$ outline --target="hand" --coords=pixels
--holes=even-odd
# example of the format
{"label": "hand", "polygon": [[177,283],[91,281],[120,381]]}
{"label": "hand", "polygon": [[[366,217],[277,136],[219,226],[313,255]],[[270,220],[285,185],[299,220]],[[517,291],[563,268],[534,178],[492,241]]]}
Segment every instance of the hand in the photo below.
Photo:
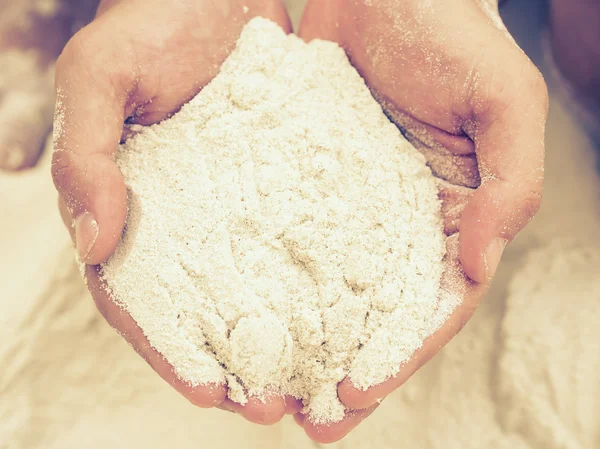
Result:
{"label": "hand", "polygon": [[404,131],[413,144],[424,153],[433,172],[439,181],[448,251],[445,262],[447,266],[442,282],[443,292],[461,295],[463,302],[439,331],[428,339],[410,361],[400,367],[397,376],[364,392],[355,388],[347,378],[337,387],[340,399],[351,411],[343,422],[326,426],[313,424],[299,414],[295,418],[312,438],[320,442],[333,442],[343,437],[375,409],[380,401],[401,385],[459,331],[471,316],[493,277],[506,244],[530,221],[540,205],[543,180],[544,132],[548,98],[543,78],[504,29],[498,15],[490,14],[489,2],[474,0],[458,0],[451,2],[440,0],[309,0],[299,33],[306,40],[321,38],[339,42],[389,115]]}
{"label": "hand", "polygon": [[277,422],[286,412],[297,412],[300,406],[297,401],[278,397],[272,398],[265,404],[252,398],[244,408],[226,399],[226,388],[222,385],[210,385],[193,388],[178,379],[170,365],[152,347],[133,319],[113,302],[101,284],[95,265],[106,261],[116,248],[125,224],[127,201],[125,183],[113,159],[122,134],[125,119],[143,125],[155,123],[169,116],[198,93],[217,73],[221,64],[232,50],[245,23],[253,17],[259,15],[275,21],[289,32],[290,26],[286,11],[279,0],[168,1],[162,0],[104,0],[100,4],[96,19],[68,43],[57,64],[57,105],[55,121],[55,150],[52,168],[53,178],[60,195],[61,214],[74,239],[81,260],[87,264],[87,277],[90,289],[98,308],[107,320],[162,377],[196,405],[203,407],[217,406],[235,411],[252,421],[266,424]]}

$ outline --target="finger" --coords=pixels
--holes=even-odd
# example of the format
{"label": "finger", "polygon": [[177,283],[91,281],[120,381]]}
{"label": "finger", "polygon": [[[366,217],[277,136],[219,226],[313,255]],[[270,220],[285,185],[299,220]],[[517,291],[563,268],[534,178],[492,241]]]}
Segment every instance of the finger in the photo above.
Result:
{"label": "finger", "polygon": [[151,345],[141,329],[129,314],[117,305],[110,297],[104,284],[100,278],[97,266],[87,266],[86,271],[86,281],[98,309],[107,321],[132,347],[160,376],[193,404],[203,408],[208,408],[220,405],[225,400],[227,391],[224,385],[209,384],[194,387],[179,378],[174,371],[173,367]]}
{"label": "finger", "polygon": [[451,236],[458,232],[462,213],[475,191],[458,185],[454,185],[438,178],[437,182],[439,194],[438,194],[441,201],[441,211],[444,223],[444,232],[446,236]]}
{"label": "finger", "polygon": [[374,96],[395,124],[409,134],[409,138],[417,140],[431,148],[441,151],[448,152],[454,155],[465,156],[475,154],[475,147],[473,141],[465,135],[458,135],[452,134],[437,127],[416,119],[409,114],[399,109],[391,102],[379,94],[375,92]]}
{"label": "finger", "polygon": [[396,107],[393,103],[374,91],[375,97],[382,107],[387,116],[401,129],[409,142],[425,156],[428,165],[435,176],[457,186],[472,188],[478,188],[481,182],[475,151],[474,143],[469,137],[451,134],[441,129],[418,120]]}
{"label": "finger", "polygon": [[336,423],[324,424],[317,424],[304,417],[295,418],[296,422],[302,425],[308,437],[314,441],[321,444],[330,444],[338,441],[342,439],[346,436],[363,421],[375,411],[379,404],[377,404],[365,410],[356,410],[348,411],[342,421]]}
{"label": "finger", "polygon": [[71,212],[74,222],[76,246],[80,258],[84,263],[95,264],[104,262],[113,252],[120,238],[125,222],[127,197],[124,181],[113,159],[120,139],[124,119],[126,102],[134,83],[127,61],[128,56],[123,57],[111,54],[108,46],[97,37],[105,35],[101,24],[93,23],[75,36],[68,44],[57,62],[56,84],[57,88],[57,104],[55,116],[55,148],[53,156],[52,171],[54,182],[61,197]]}
{"label": "finger", "polygon": [[[460,257],[467,275],[476,282],[487,283],[494,275],[504,248],[533,217],[540,206],[543,182],[544,136],[548,102],[547,90],[543,78],[524,55],[519,52],[507,38],[503,46],[497,45],[499,53],[493,60],[495,65],[482,72],[481,79],[489,79],[484,87],[476,80],[472,88],[471,103],[474,117],[464,128],[475,143],[482,183],[464,210],[460,224]],[[507,67],[521,67],[521,72],[509,73],[498,62],[514,61]]]}
{"label": "finger", "polygon": [[459,293],[462,297],[462,301],[455,311],[438,331],[424,341],[423,346],[414,354],[412,358],[400,367],[397,375],[378,385],[372,387],[365,391],[355,387],[349,378],[344,379],[338,387],[338,396],[345,406],[352,409],[366,409],[377,404],[383,399],[406,382],[416,371],[426,363],[461,330],[473,314],[485,292],[486,286],[469,281],[463,272],[458,258],[459,252],[458,233],[447,239],[447,253],[445,261],[446,267],[442,281],[442,295],[455,295]]}
{"label": "finger", "polygon": [[436,143],[426,144],[410,132],[406,133],[407,138],[412,145],[425,156],[426,161],[434,176],[455,185],[470,188],[477,188],[480,184],[480,176],[475,155],[463,155],[453,154]]}
{"label": "finger", "polygon": [[234,412],[242,416],[249,421],[257,424],[266,425],[272,425],[280,421],[286,415],[286,407],[285,398],[278,396],[272,396],[264,398],[249,398],[247,403],[243,405],[237,403],[229,399],[225,399],[221,406],[227,410]]}

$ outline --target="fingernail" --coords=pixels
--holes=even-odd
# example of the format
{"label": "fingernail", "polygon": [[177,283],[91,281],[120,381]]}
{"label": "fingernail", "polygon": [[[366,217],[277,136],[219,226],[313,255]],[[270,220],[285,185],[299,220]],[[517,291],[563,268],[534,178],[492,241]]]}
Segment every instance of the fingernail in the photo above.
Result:
{"label": "fingernail", "polygon": [[89,212],[84,212],[75,219],[75,233],[76,247],[79,257],[82,262],[85,262],[89,255],[99,235],[99,227],[97,222]]}
{"label": "fingernail", "polygon": [[488,245],[485,251],[484,258],[485,267],[486,271],[486,277],[488,281],[492,279],[495,274],[499,264],[500,260],[508,242],[506,239],[496,238]]}

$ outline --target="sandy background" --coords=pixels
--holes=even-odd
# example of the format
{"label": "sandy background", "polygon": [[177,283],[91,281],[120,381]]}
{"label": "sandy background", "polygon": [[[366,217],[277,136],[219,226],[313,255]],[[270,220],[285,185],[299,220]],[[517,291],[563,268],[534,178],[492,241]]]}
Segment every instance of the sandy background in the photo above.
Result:
{"label": "sandy background", "polygon": [[[468,326],[447,348],[385,403],[361,428],[333,448],[495,449],[500,448],[557,449],[600,449],[600,284],[598,274],[600,251],[596,235],[600,220],[600,187],[595,150],[551,83],[551,107],[547,138],[547,182],[544,206],[529,228],[509,248],[493,290]],[[289,418],[274,427],[256,427],[229,413],[196,409],[163,383],[103,321],[86,292],[73,261],[72,250],[56,210],[56,196],[49,177],[48,156],[35,169],[21,175],[0,175],[0,449],[131,449],[135,448],[300,449],[315,447]],[[525,50],[549,77],[542,50],[543,9],[538,1],[514,1],[505,10],[507,23]],[[297,17],[303,3],[291,0],[292,13]]]}

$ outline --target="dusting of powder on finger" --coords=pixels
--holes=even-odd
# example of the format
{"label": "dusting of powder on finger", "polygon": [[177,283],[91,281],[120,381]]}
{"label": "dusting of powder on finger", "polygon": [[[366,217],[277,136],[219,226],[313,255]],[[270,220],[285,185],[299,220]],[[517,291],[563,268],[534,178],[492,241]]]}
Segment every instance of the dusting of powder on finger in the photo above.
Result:
{"label": "dusting of powder on finger", "polygon": [[219,75],[173,118],[145,129],[119,148],[117,160],[129,188],[130,211],[124,238],[112,259],[102,267],[102,275],[115,300],[132,315],[152,344],[171,364],[179,377],[193,385],[227,382],[231,399],[243,404],[250,395],[286,394],[301,398],[311,419],[319,423],[341,421],[345,411],[337,396],[337,385],[346,375],[363,390],[394,375],[456,306],[456,298],[439,298],[445,243],[436,183],[424,159],[388,120],[341,48],[331,42],[315,41],[307,44],[263,18],[251,20]]}

